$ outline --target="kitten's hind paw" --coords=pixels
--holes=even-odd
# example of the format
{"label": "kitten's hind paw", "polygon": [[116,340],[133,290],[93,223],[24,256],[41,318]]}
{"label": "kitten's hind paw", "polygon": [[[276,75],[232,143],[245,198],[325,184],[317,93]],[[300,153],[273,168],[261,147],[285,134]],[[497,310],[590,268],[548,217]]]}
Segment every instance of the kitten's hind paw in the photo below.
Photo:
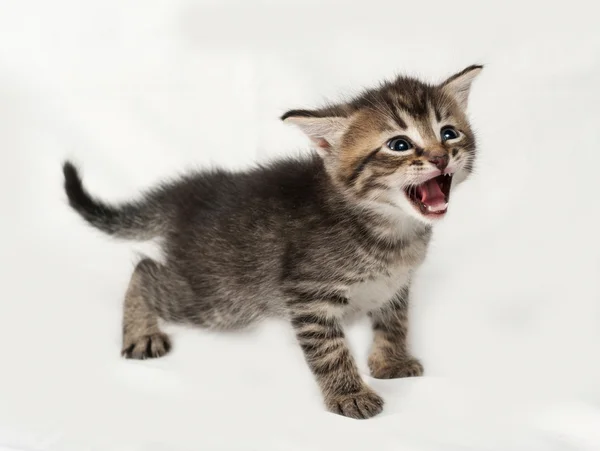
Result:
{"label": "kitten's hind paw", "polygon": [[126,358],[144,360],[144,359],[161,357],[169,352],[171,348],[170,338],[162,332],[142,336],[129,340],[124,343],[121,355]]}
{"label": "kitten's hind paw", "polygon": [[348,417],[358,419],[365,419],[370,418],[380,413],[383,409],[384,402],[383,399],[368,387],[366,387],[358,393],[341,395],[331,394],[326,397],[326,406],[331,412]]}

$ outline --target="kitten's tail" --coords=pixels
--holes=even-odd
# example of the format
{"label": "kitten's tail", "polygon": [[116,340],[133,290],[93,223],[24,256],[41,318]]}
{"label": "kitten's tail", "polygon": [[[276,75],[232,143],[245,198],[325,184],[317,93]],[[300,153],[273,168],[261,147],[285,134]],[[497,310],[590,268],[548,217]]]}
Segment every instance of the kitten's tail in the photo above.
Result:
{"label": "kitten's tail", "polygon": [[84,187],[80,176],[76,168],[72,163],[67,161],[63,164],[64,186],[71,207],[91,225],[100,230],[112,236],[125,239],[145,241],[164,234],[168,225],[166,212],[159,199],[148,196],[141,201],[125,203],[118,205],[110,205],[91,196]]}

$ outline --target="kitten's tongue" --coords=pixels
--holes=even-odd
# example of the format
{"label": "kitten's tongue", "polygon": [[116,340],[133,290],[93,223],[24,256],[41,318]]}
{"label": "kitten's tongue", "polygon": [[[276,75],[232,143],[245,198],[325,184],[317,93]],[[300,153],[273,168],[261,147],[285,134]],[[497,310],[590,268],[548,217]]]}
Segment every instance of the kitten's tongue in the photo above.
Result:
{"label": "kitten's tongue", "polygon": [[439,184],[435,178],[422,184],[417,187],[417,193],[420,197],[421,203],[428,207],[429,211],[437,211],[444,210],[447,205],[444,193],[443,193]]}

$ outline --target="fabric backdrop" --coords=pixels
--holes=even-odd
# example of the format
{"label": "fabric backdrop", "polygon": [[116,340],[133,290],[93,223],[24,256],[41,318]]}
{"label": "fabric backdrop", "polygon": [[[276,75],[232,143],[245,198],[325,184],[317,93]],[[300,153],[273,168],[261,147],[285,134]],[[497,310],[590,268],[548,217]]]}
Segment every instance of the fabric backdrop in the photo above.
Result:
{"label": "fabric backdrop", "polygon": [[[0,2],[0,239],[1,259],[0,344],[0,444],[22,450],[330,450],[334,449],[421,450],[600,450],[600,329],[598,168],[600,164],[600,35],[593,3],[444,1],[370,1],[90,0],[16,1]],[[89,189],[109,200],[128,199],[165,177],[193,167],[223,166],[241,168],[282,155],[307,152],[307,139],[277,119],[282,112],[341,98],[397,73],[416,74],[434,83],[474,62],[486,65],[471,94],[470,113],[479,138],[480,156],[475,176],[455,193],[446,219],[436,230],[428,259],[414,281],[411,342],[427,371],[422,379],[368,382],[387,400],[383,415],[361,423],[325,412],[316,386],[288,325],[275,320],[243,333],[219,334],[170,326],[175,350],[168,357],[150,361],[126,361],[119,357],[122,297],[139,252],[154,253],[153,246],[116,242],[87,227],[67,207],[61,185],[61,161],[68,156],[80,165]],[[366,321],[349,329],[349,338],[365,378],[370,334]]]}

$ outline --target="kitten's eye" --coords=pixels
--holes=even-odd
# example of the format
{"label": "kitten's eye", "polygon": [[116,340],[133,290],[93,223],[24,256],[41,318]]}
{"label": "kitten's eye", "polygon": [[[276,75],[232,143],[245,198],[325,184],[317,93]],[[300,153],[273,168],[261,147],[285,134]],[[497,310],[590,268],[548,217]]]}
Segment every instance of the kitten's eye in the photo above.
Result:
{"label": "kitten's eye", "polygon": [[459,137],[457,130],[450,126],[442,128],[441,132],[441,136],[442,142],[449,140],[455,139]]}
{"label": "kitten's eye", "polygon": [[411,143],[406,139],[402,138],[394,138],[390,140],[389,140],[387,144],[388,148],[394,151],[403,152],[409,150],[413,147]]}

